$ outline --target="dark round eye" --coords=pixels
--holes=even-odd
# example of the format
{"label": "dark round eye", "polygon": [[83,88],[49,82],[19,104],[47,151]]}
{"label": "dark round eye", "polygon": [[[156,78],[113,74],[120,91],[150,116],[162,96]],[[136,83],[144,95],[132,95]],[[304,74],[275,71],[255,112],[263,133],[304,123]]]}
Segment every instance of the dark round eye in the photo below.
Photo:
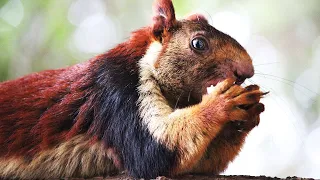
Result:
{"label": "dark round eye", "polygon": [[191,40],[191,45],[193,49],[198,51],[202,51],[206,50],[208,45],[207,44],[206,40],[205,39],[200,37],[197,37]]}

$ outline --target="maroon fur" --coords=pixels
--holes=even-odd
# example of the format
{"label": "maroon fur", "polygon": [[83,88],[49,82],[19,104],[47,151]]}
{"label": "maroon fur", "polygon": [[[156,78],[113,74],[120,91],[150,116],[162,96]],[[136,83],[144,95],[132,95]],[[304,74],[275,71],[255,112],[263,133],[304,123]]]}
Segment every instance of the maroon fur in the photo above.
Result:
{"label": "maroon fur", "polygon": [[155,13],[153,19],[153,31],[156,36],[159,37],[164,30],[168,31],[172,29],[171,28],[175,26],[177,21],[176,21],[174,8],[172,3],[170,2],[172,1],[164,0],[157,0],[153,5],[153,12]]}
{"label": "maroon fur", "polygon": [[150,28],[144,28],[133,33],[131,39],[126,42],[119,45],[105,54],[98,56],[87,62],[66,68],[57,70],[49,70],[28,75],[19,79],[0,83],[0,157],[6,157],[17,156],[22,154],[29,157],[34,156],[37,152],[42,151],[54,146],[63,141],[81,133],[87,132],[87,126],[90,120],[85,119],[90,108],[94,108],[92,102],[94,95],[92,91],[92,86],[94,85],[98,68],[103,65],[103,61],[107,59],[111,60],[115,57],[122,56],[127,63],[136,63],[137,59],[132,58],[134,57],[143,56],[147,48],[151,41],[152,34]]}

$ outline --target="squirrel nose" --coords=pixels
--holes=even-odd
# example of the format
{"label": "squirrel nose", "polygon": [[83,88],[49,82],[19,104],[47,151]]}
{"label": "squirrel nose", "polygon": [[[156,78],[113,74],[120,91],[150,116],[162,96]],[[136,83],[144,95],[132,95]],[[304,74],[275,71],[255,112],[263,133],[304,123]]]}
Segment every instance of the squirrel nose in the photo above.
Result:
{"label": "squirrel nose", "polygon": [[248,78],[251,78],[254,74],[254,70],[253,66],[251,62],[251,60],[245,63],[240,63],[238,64],[234,73],[234,74],[236,78],[236,84],[240,85],[241,84]]}

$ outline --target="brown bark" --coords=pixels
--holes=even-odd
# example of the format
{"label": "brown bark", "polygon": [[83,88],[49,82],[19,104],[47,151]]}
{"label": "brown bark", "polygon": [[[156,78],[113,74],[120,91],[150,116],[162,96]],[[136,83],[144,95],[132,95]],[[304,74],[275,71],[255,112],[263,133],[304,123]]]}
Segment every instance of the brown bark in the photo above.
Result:
{"label": "brown bark", "polygon": [[[202,175],[185,175],[187,176],[183,176],[174,178],[169,178],[161,176],[162,177],[157,177],[156,180],[180,180],[283,180],[281,179],[288,180],[314,180],[311,178],[289,177],[285,178],[270,177],[262,176],[255,176],[235,175],[230,176],[216,175],[211,175],[206,176]],[[105,177],[97,177],[91,179],[93,180],[132,180],[134,179],[126,175],[117,175],[119,176]],[[65,180],[84,180],[82,179],[73,179],[75,178],[69,179],[68,178]]]}

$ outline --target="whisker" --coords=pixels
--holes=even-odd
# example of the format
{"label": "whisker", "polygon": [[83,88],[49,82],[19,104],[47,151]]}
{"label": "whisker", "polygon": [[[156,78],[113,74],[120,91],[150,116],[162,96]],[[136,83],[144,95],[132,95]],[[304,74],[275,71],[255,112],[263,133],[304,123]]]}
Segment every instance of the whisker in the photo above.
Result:
{"label": "whisker", "polygon": [[[265,88],[267,87],[259,84],[259,87],[265,92],[270,92],[271,90],[267,88]],[[246,79],[252,84],[258,84],[255,82],[251,79]],[[267,93],[268,96],[273,95],[269,93],[268,95]]]}
{"label": "whisker", "polygon": [[190,90],[188,96],[188,103],[190,101],[191,91],[193,90]]}
{"label": "whisker", "polygon": [[[210,19],[209,24],[213,25],[211,24],[213,24],[213,20],[211,14],[207,11],[205,9],[201,9],[205,12],[206,12]],[[211,22],[210,23],[210,21],[211,21]]]}
{"label": "whisker", "polygon": [[281,62],[269,62],[271,63],[267,63],[257,64],[252,65],[254,66],[259,66],[266,65],[270,65],[279,63]]}
{"label": "whisker", "polygon": [[269,76],[269,79],[278,80],[276,81],[282,82],[289,85],[293,87],[294,83],[295,84],[304,89],[307,90],[312,93],[316,94],[318,96],[320,95],[320,94],[319,94],[304,86],[300,84],[288,79],[282,78],[278,76],[268,74],[260,73],[255,73],[255,75],[262,76],[264,76],[266,78],[265,76]]}
{"label": "whisker", "polygon": [[[270,77],[267,77],[263,75],[260,76],[266,79],[273,80],[283,83],[292,87],[307,97],[309,97],[309,95],[305,92],[298,88],[294,87],[294,85],[284,81],[282,81],[278,79]],[[309,98],[309,100],[313,103],[314,103],[316,102],[317,101],[312,98]],[[313,93],[317,95],[318,95],[317,93],[310,91]]]}
{"label": "whisker", "polygon": [[178,104],[179,101],[181,96],[183,93],[182,93],[179,95],[174,108],[175,110],[177,108]]}
{"label": "whisker", "polygon": [[[273,101],[281,108],[280,104],[275,100],[277,99],[273,97],[273,93],[274,92],[268,94],[268,96],[270,96]],[[266,92],[270,92],[270,89],[266,89],[266,87],[262,85],[259,85],[259,86],[262,90]],[[253,84],[258,84],[252,80],[253,79],[248,79],[249,82]],[[275,136],[271,136],[272,143],[275,144],[274,137]]]}
{"label": "whisker", "polygon": [[[273,95],[280,99],[283,103],[287,104],[286,109],[290,111],[293,116],[295,116],[295,114],[289,107],[289,103],[284,99],[277,93],[276,92],[273,88],[268,88],[268,89],[264,86],[262,85],[258,85],[265,90],[270,91],[273,93],[269,93],[269,94],[272,99],[279,107],[283,109],[283,112],[287,115],[285,116],[289,117],[289,115],[285,109],[283,108],[282,107],[275,97],[272,97],[272,95]],[[299,128],[297,128],[295,124],[290,121],[293,126],[298,133],[299,131],[301,135],[302,134],[299,130]],[[256,83],[252,80],[248,79],[248,81],[254,84],[258,84]]]}

